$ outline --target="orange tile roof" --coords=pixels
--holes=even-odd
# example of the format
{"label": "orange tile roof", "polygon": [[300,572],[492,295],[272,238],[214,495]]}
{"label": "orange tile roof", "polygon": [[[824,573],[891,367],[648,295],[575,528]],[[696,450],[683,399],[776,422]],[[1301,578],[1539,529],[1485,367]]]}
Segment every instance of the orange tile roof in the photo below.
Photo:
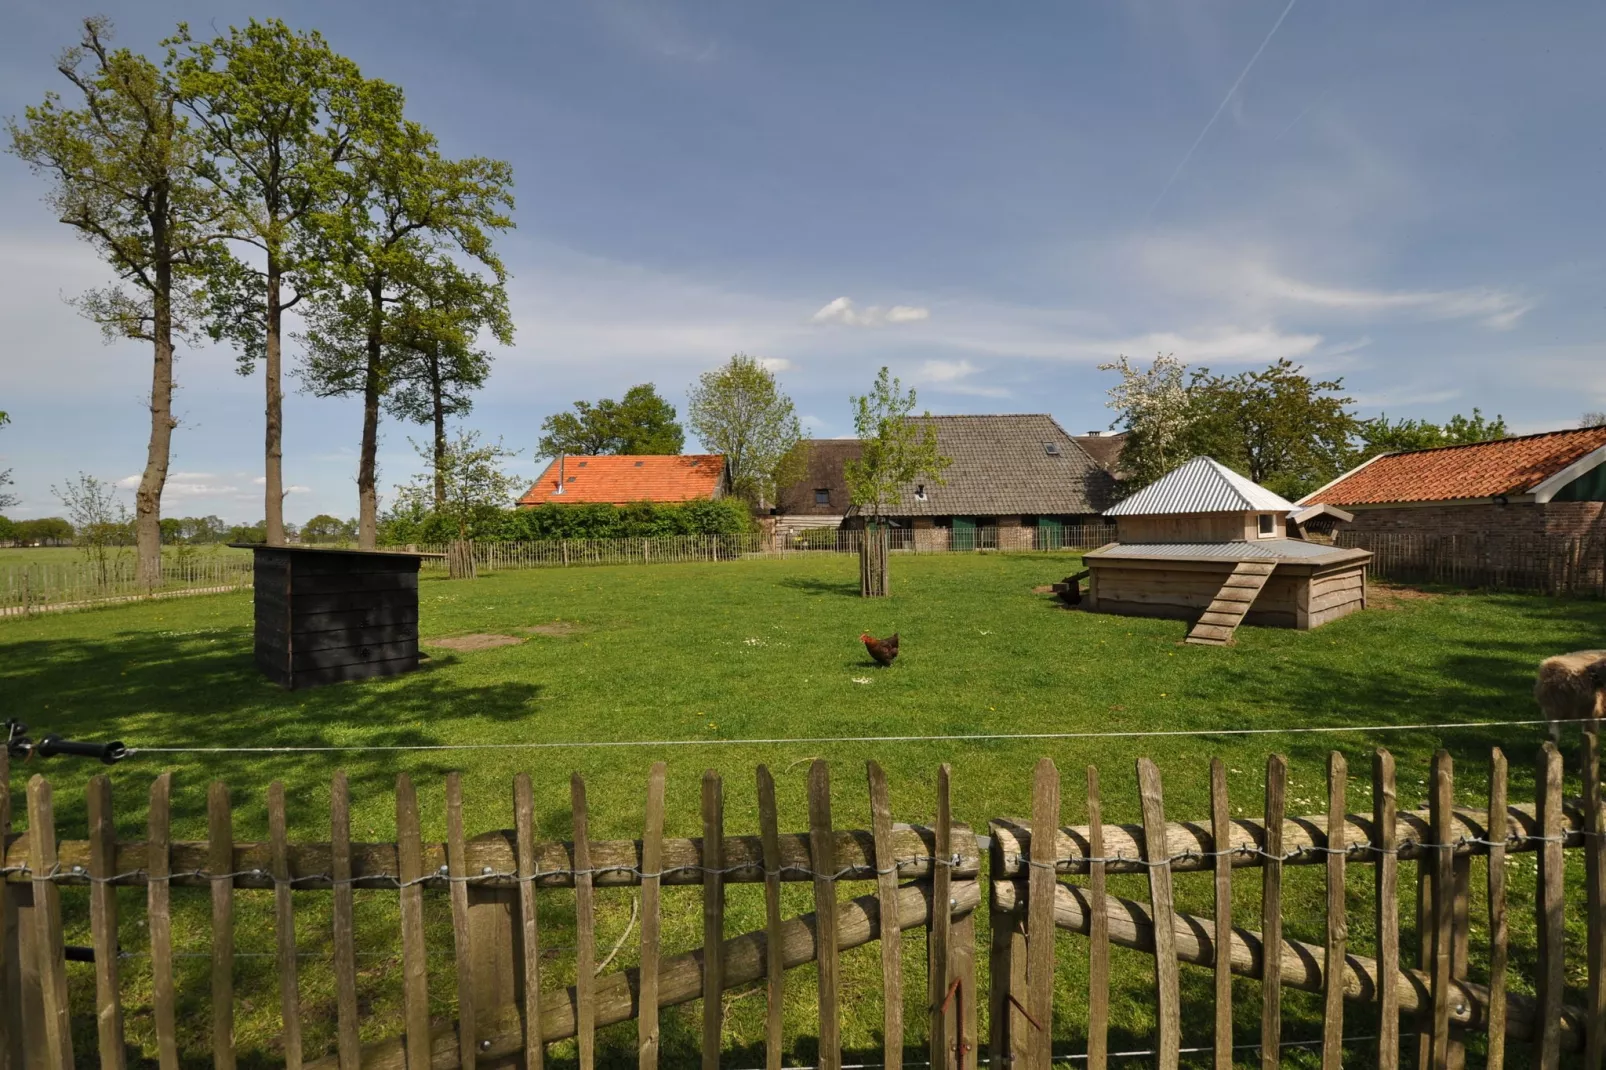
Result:
{"label": "orange tile roof", "polygon": [[1590,427],[1478,443],[1383,455],[1302,500],[1337,506],[1482,498],[1523,494],[1606,443],[1606,427]]}
{"label": "orange tile roof", "polygon": [[607,503],[622,505],[643,501],[668,503],[712,499],[721,485],[725,459],[719,455],[658,455],[566,456],[562,461],[563,493],[558,494],[560,462],[555,460],[519,500],[518,506],[533,507],[549,502],[564,504]]}

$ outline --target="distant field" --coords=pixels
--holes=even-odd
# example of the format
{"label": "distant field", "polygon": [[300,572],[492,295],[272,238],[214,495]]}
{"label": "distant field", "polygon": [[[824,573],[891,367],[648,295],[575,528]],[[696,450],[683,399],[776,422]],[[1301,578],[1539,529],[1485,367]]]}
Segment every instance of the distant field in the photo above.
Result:
{"label": "distant field", "polygon": [[[0,547],[0,571],[15,567],[39,564],[68,565],[84,562],[88,559],[83,549],[76,547]],[[222,544],[211,545],[194,547],[191,552],[199,559],[214,559],[226,557],[248,557],[250,551],[232,548]],[[115,549],[112,554],[114,558],[121,556],[132,562],[134,558],[134,550],[132,546]],[[164,547],[164,557],[171,563],[178,553],[174,547]]]}

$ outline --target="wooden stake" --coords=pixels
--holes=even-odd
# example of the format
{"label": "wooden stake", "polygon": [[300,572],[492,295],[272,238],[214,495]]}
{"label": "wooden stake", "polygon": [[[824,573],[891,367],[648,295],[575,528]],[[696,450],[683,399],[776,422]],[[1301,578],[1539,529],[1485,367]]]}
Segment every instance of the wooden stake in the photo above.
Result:
{"label": "wooden stake", "polygon": [[782,1030],[784,967],[779,951],[782,938],[782,923],[780,901],[780,860],[778,821],[773,778],[765,765],[759,765],[756,771],[757,792],[765,879],[766,931],[765,935],[766,1019],[766,1070],[781,1070],[783,1037]]}
{"label": "wooden stake", "polygon": [[1345,851],[1347,765],[1342,755],[1336,751],[1330,753],[1328,767],[1328,803],[1326,885],[1326,965],[1322,1061],[1323,1070],[1340,1070],[1343,1052],[1343,1005],[1345,986],[1345,958],[1347,947],[1347,919],[1345,909]]}
{"label": "wooden stake", "polygon": [[660,895],[664,809],[666,786],[666,764],[660,761],[653,764],[649,774],[642,848],[641,921],[640,946],[640,1007],[638,1015],[638,1063],[640,1070],[654,1070],[658,1064],[660,1040],[657,1001],[661,918]]}
{"label": "wooden stake", "polygon": [[115,889],[107,882],[115,873],[116,832],[110,779],[102,774],[90,778],[86,794],[91,852],[89,874],[93,881],[90,891],[91,930],[95,952],[97,1035],[101,1070],[124,1070],[126,1063],[123,1016],[120,994],[117,899]]}
{"label": "wooden stake", "polygon": [[937,808],[934,833],[931,921],[928,928],[928,1040],[931,1066],[936,1070],[951,1066],[958,1032],[954,1026],[959,1007],[948,999],[952,967],[951,843],[950,784],[950,767],[944,764],[939,767],[937,779]]}
{"label": "wooden stake", "polygon": [[427,941],[423,917],[423,855],[417,797],[409,775],[398,774],[396,786],[396,806],[398,871],[401,883],[399,907],[402,951],[402,974],[406,1051],[409,1066],[428,1066],[430,1027],[427,969]]}
{"label": "wooden stake", "polygon": [[1044,757],[1036,765],[1033,783],[1032,830],[1029,852],[1031,867],[1028,879],[1029,898],[1027,917],[1027,1013],[1031,1021],[1027,1045],[1029,1070],[1049,1070],[1051,1056],[1052,1020],[1052,1001],[1055,971],[1054,889],[1057,882],[1055,871],[1055,847],[1060,820],[1059,774],[1051,759]]}
{"label": "wooden stake", "polygon": [[703,863],[703,908],[704,982],[702,1064],[705,1070],[719,1070],[721,1050],[722,1020],[724,913],[723,799],[721,779],[715,770],[705,770],[702,782]]}
{"label": "wooden stake", "polygon": [[[1265,947],[1271,949],[1280,948],[1282,928],[1281,886],[1286,779],[1286,761],[1281,755],[1272,755],[1267,762],[1265,789],[1265,812],[1262,909],[1262,931]],[[1262,990],[1261,1063],[1263,1070],[1277,1070],[1281,1060],[1281,962],[1279,954],[1266,953]]]}
{"label": "wooden stake", "polygon": [[1109,945],[1106,894],[1105,842],[1098,772],[1095,766],[1089,765],[1086,770],[1089,831],[1088,852],[1090,860],[1088,892],[1093,908],[1089,938],[1089,1011],[1086,1064],[1089,1070],[1105,1070],[1107,1062],[1108,1007],[1109,1003]]}
{"label": "wooden stake", "polygon": [[458,999],[458,1061],[462,1070],[475,1070],[478,1056],[477,1033],[477,1010],[474,999],[473,954],[470,926],[462,799],[460,774],[453,772],[448,775],[446,782],[447,826],[447,861],[456,972],[456,991]]}
{"label": "wooden stake", "polygon": [[276,965],[279,976],[281,1019],[281,1041],[287,1070],[300,1070],[303,1058],[298,983],[298,962],[294,920],[284,786],[277,780],[270,784],[268,792],[268,813],[271,850],[271,874],[274,881],[274,903],[276,946]]}
{"label": "wooden stake", "polygon": [[536,871],[533,782],[527,773],[518,773],[514,779],[515,845],[519,883],[519,913],[523,1006],[525,1037],[523,1065],[529,1070],[541,1070],[544,1062],[544,1044],[541,1031],[540,943],[536,892],[533,878]]}
{"label": "wooden stake", "polygon": [[1505,869],[1507,830],[1507,761],[1502,751],[1497,747],[1491,749],[1489,799],[1486,838],[1490,841],[1487,874],[1487,891],[1490,934],[1488,1039],[1487,1070],[1503,1070],[1505,1061],[1506,1015],[1506,976],[1508,957],[1508,932]]}
{"label": "wooden stake", "polygon": [[351,880],[350,810],[348,780],[344,771],[338,771],[333,777],[331,804],[331,870],[334,886],[332,894],[334,971],[336,984],[337,1022],[337,1047],[342,1070],[360,1070],[360,1029],[356,982],[355,931],[353,914],[354,896]]}
{"label": "wooden stake", "polygon": [[1379,1070],[1398,1070],[1400,1045],[1398,993],[1394,980],[1399,974],[1399,911],[1397,897],[1397,876],[1398,870],[1396,824],[1397,805],[1394,758],[1386,749],[1374,750],[1372,765],[1373,799],[1373,824],[1372,845],[1375,851],[1376,927],[1378,935],[1378,1002],[1379,1024],[1377,1063]]}
{"label": "wooden stake", "polygon": [[230,800],[227,786],[220,781],[213,781],[208,792],[209,869],[211,873],[212,938],[211,961],[211,984],[213,1059],[216,1070],[233,1070],[235,1065],[233,972],[234,958],[233,920],[233,878],[227,875],[233,871],[233,836]]}
{"label": "wooden stake", "polygon": [[59,885],[52,878],[57,868],[56,839],[51,788],[41,775],[30,778],[27,789],[30,853],[34,898],[33,910],[34,944],[40,988],[47,1065],[58,1070],[73,1070],[74,1064]]}
{"label": "wooden stake", "polygon": [[1562,759],[1554,744],[1546,741],[1538,761],[1538,797],[1536,809],[1543,841],[1539,854],[1536,900],[1538,931],[1538,975],[1536,979],[1540,1006],[1537,1062],[1540,1070],[1558,1070],[1560,1058],[1560,1017],[1565,979],[1564,940],[1564,865],[1562,835]]}
{"label": "wooden stake", "polygon": [[[1212,758],[1210,766],[1211,818],[1214,859],[1214,920],[1217,933],[1230,933],[1232,928],[1231,869],[1230,858],[1221,853],[1230,841],[1231,825],[1226,768],[1221,758]],[[1232,1070],[1233,1058],[1232,980],[1229,942],[1217,940],[1214,968],[1215,1021],[1213,1040],[1213,1064],[1216,1070]]]}
{"label": "wooden stake", "polygon": [[885,774],[874,760],[866,762],[871,814],[871,826],[880,910],[880,944],[884,1006],[883,1025],[883,1065],[891,1070],[901,1070],[903,1065],[904,1035],[900,933],[894,908],[898,892],[898,872],[892,849],[892,823],[889,796]]}
{"label": "wooden stake", "polygon": [[819,1070],[841,1070],[840,1027],[838,999],[839,983],[839,966],[837,942],[837,910],[835,839],[832,828],[829,767],[822,759],[811,763],[808,785],[808,796],[817,940],[819,1038]]}
{"label": "wooden stake", "polygon": [[163,772],[152,784],[148,809],[148,827],[146,853],[147,888],[147,920],[149,932],[153,985],[152,1006],[158,1045],[159,1070],[179,1070],[175,1016],[176,1001],[174,987],[170,910],[170,819],[171,773]]}
{"label": "wooden stake", "polygon": [[1150,759],[1140,757],[1136,766],[1145,831],[1144,858],[1148,868],[1151,911],[1154,925],[1158,1036],[1157,1066],[1162,1070],[1177,1070],[1180,1056],[1180,984],[1175,939],[1173,893],[1168,849],[1161,778],[1158,768]]}
{"label": "wooden stake", "polygon": [[585,783],[576,772],[571,778],[571,807],[573,824],[577,946],[576,984],[577,1032],[580,1070],[592,1070],[595,1058],[596,1005],[595,1000],[595,934],[592,854],[590,848]]}
{"label": "wooden stake", "polygon": [[1585,721],[1583,734],[1584,843],[1587,916],[1587,996],[1586,1047],[1584,1065],[1591,1070],[1599,1070],[1606,1055],[1606,897],[1606,821],[1602,800],[1598,721]]}

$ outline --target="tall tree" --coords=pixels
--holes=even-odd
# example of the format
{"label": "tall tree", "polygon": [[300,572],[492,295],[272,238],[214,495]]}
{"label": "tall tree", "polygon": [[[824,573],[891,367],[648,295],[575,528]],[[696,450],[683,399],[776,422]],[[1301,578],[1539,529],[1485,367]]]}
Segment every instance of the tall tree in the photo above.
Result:
{"label": "tall tree", "polygon": [[1186,381],[1186,365],[1171,354],[1158,354],[1148,370],[1135,368],[1124,354],[1115,362],[1098,365],[1100,371],[1117,371],[1121,381],[1109,390],[1107,406],[1119,414],[1112,427],[1120,426],[1127,434],[1122,450],[1121,465],[1129,473],[1125,481],[1132,489],[1138,489],[1160,477],[1187,457],[1181,456],[1189,424],[1189,393]]}
{"label": "tall tree", "polygon": [[910,484],[920,481],[943,485],[942,472],[953,462],[939,453],[936,427],[927,411],[923,418],[913,417],[917,402],[915,389],[904,392],[899,379],[890,377],[888,368],[882,367],[868,394],[852,397],[855,431],[862,444],[860,458],[846,463],[844,473],[852,504],[868,514],[866,535],[861,550],[861,596],[880,597],[890,594],[886,531],[882,522],[884,508],[900,502]]}
{"label": "tall tree", "polygon": [[284,544],[282,449],[282,349],[284,312],[299,302],[322,266],[312,243],[303,240],[310,216],[331,202],[364,105],[365,84],[355,64],[334,52],[319,34],[294,32],[279,20],[252,21],[209,42],[195,41],[184,24],[169,42],[168,67],[176,80],[180,100],[197,122],[210,164],[203,172],[232,210],[231,239],[256,249],[255,266],[239,264],[227,282],[215,280],[210,293],[216,315],[212,329],[215,338],[232,340],[240,349],[240,372],[249,375],[261,360],[265,385],[264,472],[265,538],[270,545]]}
{"label": "tall tree", "polygon": [[775,499],[779,475],[784,479],[783,465],[797,466],[802,430],[791,399],[780,390],[774,373],[757,360],[740,352],[718,369],[704,373],[689,391],[688,422],[705,448],[724,455],[733,490],[761,509]]}
{"label": "tall tree", "polygon": [[1490,421],[1475,406],[1470,417],[1459,414],[1452,415],[1442,426],[1426,420],[1403,418],[1392,422],[1385,414],[1359,422],[1357,434],[1359,446],[1346,463],[1353,466],[1382,453],[1462,445],[1508,437],[1508,428],[1500,414]]}
{"label": "tall tree", "polygon": [[564,455],[619,455],[680,454],[684,444],[684,432],[677,420],[675,408],[658,394],[654,385],[649,383],[632,386],[620,400],[602,399],[595,404],[582,400],[574,403],[573,411],[553,414],[544,420],[538,450],[545,457]]}
{"label": "tall tree", "polygon": [[454,262],[443,257],[413,282],[413,297],[393,314],[394,344],[400,355],[394,374],[396,385],[385,401],[390,412],[399,418],[431,426],[436,509],[445,503],[445,483],[442,471],[447,445],[447,420],[468,413],[473,405],[472,393],[482,387],[490,371],[490,356],[477,344],[482,331],[503,345],[512,344],[513,329],[504,286],[488,284],[481,276],[460,270]]}
{"label": "tall tree", "polygon": [[126,507],[117,496],[115,485],[80,471],[77,478],[51,490],[67,511],[72,526],[74,542],[99,573],[102,584],[109,582],[114,549],[124,546],[129,542],[130,522]]}
{"label": "tall tree", "polygon": [[63,52],[57,67],[71,85],[76,107],[50,92],[42,105],[27,108],[24,121],[9,120],[10,150],[53,183],[46,200],[59,219],[76,230],[118,276],[114,285],[85,294],[75,302],[83,314],[100,324],[108,341],[131,339],[149,343],[153,350],[146,460],[134,501],[138,580],[149,587],[160,581],[160,505],[168,470],[173,429],[174,340],[194,326],[194,288],[227,260],[216,237],[223,205],[197,173],[205,161],[199,139],[177,106],[174,81],[142,55],[109,46],[113,28],[105,18],[86,18],[80,44]]}
{"label": "tall tree", "polygon": [[1282,358],[1262,371],[1248,371],[1229,376],[1214,376],[1204,367],[1193,373],[1189,388],[1189,428],[1187,436],[1195,454],[1208,455],[1288,498],[1296,498],[1336,476],[1345,468],[1358,422],[1348,407],[1353,399],[1342,395],[1342,379],[1314,381],[1289,360]]}
{"label": "tall tree", "polygon": [[1579,419],[1578,426],[1582,428],[1606,426],[1606,412],[1584,412]]}
{"label": "tall tree", "polygon": [[360,549],[376,548],[378,523],[376,462],[381,401],[395,386],[397,368],[405,356],[397,343],[393,312],[421,291],[439,289],[430,273],[462,274],[454,267],[446,268],[448,250],[481,263],[492,277],[481,285],[501,290],[507,272],[492,247],[491,232],[512,228],[511,166],[503,162],[477,158],[455,161],[440,156],[435,138],[419,124],[401,120],[398,93],[390,103],[382,91],[371,91],[352,145],[349,168],[342,173],[340,202],[335,209],[315,217],[319,241],[328,247],[324,261],[336,286],[313,315],[305,378],[311,390],[324,396],[358,394],[364,403],[358,474]]}

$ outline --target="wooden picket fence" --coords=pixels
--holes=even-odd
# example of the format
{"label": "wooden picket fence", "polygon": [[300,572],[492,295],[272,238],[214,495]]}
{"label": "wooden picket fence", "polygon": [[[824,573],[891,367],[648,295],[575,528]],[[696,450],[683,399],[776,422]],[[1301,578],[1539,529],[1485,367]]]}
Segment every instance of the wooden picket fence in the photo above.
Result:
{"label": "wooden picket fence", "polygon": [[1431,583],[1558,594],[1606,596],[1606,532],[1578,535],[1558,535],[1498,532],[1471,534],[1431,534],[1400,532],[1357,532],[1340,530],[1335,538],[1338,545],[1369,550],[1374,555],[1367,567],[1370,578],[1410,583]]}
{"label": "wooden picket fence", "polygon": [[[580,1070],[598,1061],[597,1030],[634,1019],[642,1070],[660,1063],[660,1009],[701,1000],[701,1065],[716,1070],[727,1051],[721,993],[758,984],[766,994],[765,1067],[778,1069],[792,1054],[783,1047],[782,1011],[790,970],[814,963],[818,1067],[842,1070],[841,1021],[855,1009],[841,991],[841,952],[878,942],[884,1002],[882,1061],[891,1068],[907,1063],[901,932],[923,928],[930,1066],[1041,1070],[1068,1056],[1100,1069],[1108,1062],[1112,946],[1152,956],[1156,1013],[1151,1055],[1162,1070],[1178,1067],[1182,1052],[1180,962],[1214,970],[1214,1066],[1234,1065],[1233,976],[1261,983],[1260,1065],[1280,1063],[1284,987],[1323,994],[1321,1063],[1398,1067],[1403,1040],[1420,1068],[1464,1067],[1471,1034],[1487,1037],[1487,1066],[1504,1067],[1508,1043],[1530,1044],[1533,1065],[1550,1070],[1570,1051],[1598,1068],[1606,1051],[1606,859],[1597,738],[1584,740],[1581,803],[1563,802],[1561,753],[1547,743],[1540,754],[1535,805],[1508,805],[1505,757],[1492,751],[1487,808],[1455,807],[1452,759],[1443,750],[1433,759],[1429,809],[1397,811],[1393,757],[1373,753],[1371,815],[1346,813],[1346,762],[1336,751],[1329,760],[1326,814],[1288,817],[1284,759],[1268,759],[1263,820],[1231,819],[1224,763],[1212,762],[1208,821],[1169,821],[1155,763],[1138,759],[1141,825],[1104,823],[1097,769],[1087,769],[1087,826],[1062,826],[1060,774],[1046,757],[1035,769],[1031,818],[991,821],[986,874],[972,829],[951,819],[949,767],[939,769],[930,824],[894,825],[884,773],[867,763],[871,829],[836,829],[829,766],[816,759],[808,773],[808,831],[781,833],[770,772],[756,770],[759,835],[727,835],[723,781],[712,770],[701,779],[701,839],[664,837],[665,765],[650,769],[641,839],[606,843],[589,839],[585,782],[571,779],[572,842],[537,843],[532,781],[514,778],[510,830],[468,837],[459,776],[446,778],[447,842],[422,841],[417,792],[405,774],[395,784],[396,842],[352,843],[347,778],[333,780],[329,842],[290,843],[281,784],[268,788],[268,842],[236,841],[228,787],[210,786],[206,842],[172,841],[170,773],[151,784],[144,841],[117,840],[107,776],[88,782],[88,840],[57,842],[51,784],[37,775],[27,784],[27,831],[12,836],[9,780],[0,799],[6,847],[0,990],[0,1063],[18,1070],[67,1070],[75,1065],[73,1017],[93,1005],[95,1047],[102,1070],[127,1067],[116,888],[145,888],[156,1064],[166,1070],[205,1058],[180,1046],[179,1009],[204,1005],[208,1026],[213,1066],[235,1067],[235,891],[271,889],[281,1029],[276,1050],[243,1053],[254,1065],[277,1060],[294,1069],[542,1067],[549,1044],[573,1039]],[[361,1043],[354,893],[362,888],[397,893],[405,1028],[396,1037]],[[307,1014],[298,981],[297,908],[327,894],[334,953],[334,1050],[303,1050]],[[1512,990],[1507,902],[1507,854],[1537,851],[1534,998]],[[180,993],[174,977],[173,889],[208,889],[212,932],[208,991]],[[595,892],[612,886],[640,889],[639,967],[598,972]],[[1318,947],[1283,938],[1284,866],[1325,868],[1326,944]],[[1565,1004],[1566,850],[1583,851],[1587,986],[1583,1006]],[[537,897],[558,894],[574,905],[576,983],[556,990],[545,982]],[[449,897],[455,1017],[430,1019],[425,896]],[[1089,974],[1084,1036],[1054,1019],[1060,931],[1084,935]],[[672,885],[701,886],[703,947],[689,954],[661,955],[661,888]],[[1374,868],[1377,957],[1365,958],[1349,948],[1344,879],[1351,864]],[[87,884],[94,980],[68,969],[62,889]],[[1474,858],[1487,862],[1487,984],[1470,981],[1469,896]],[[726,938],[726,887],[763,884],[765,928]],[[989,931],[987,1050],[979,1042],[976,925],[986,879]],[[1261,870],[1260,930],[1233,925],[1234,871]],[[1416,865],[1418,946],[1412,955],[1399,946],[1400,863]],[[1179,912],[1174,881],[1209,873],[1215,900],[1210,919]],[[1374,1049],[1344,1037],[1345,1004],[1369,1004],[1380,1026]],[[783,920],[780,887],[789,880],[812,884],[814,912]],[[1116,873],[1146,876],[1147,904],[1111,895],[1106,881]],[[859,882],[867,893],[844,900],[837,889]]]}

